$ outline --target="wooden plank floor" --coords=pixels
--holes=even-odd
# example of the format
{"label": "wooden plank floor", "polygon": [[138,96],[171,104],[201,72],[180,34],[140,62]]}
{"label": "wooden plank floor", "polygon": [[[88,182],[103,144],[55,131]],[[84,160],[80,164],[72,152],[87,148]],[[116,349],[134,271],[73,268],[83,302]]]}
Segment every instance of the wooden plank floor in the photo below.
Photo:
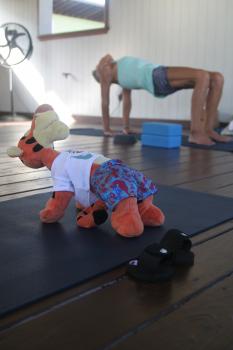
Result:
{"label": "wooden plank floor", "polygon": [[[124,267],[118,268],[93,280],[24,308],[3,318],[0,325],[0,349],[66,349],[94,350],[99,349],[188,349],[233,350],[233,344],[233,252],[233,221],[229,221],[192,238],[196,258],[194,266],[187,271],[179,269],[171,282],[156,284],[139,283],[127,277]],[[231,153],[194,149],[183,147],[168,153],[162,150],[156,156],[153,148],[142,148],[139,142],[132,146],[114,146],[111,138],[76,136],[71,135],[69,139],[56,145],[57,150],[74,149],[87,149],[91,151],[102,153],[111,158],[119,158],[153,178],[155,182],[208,193],[233,197],[233,154]],[[16,124],[8,124],[0,123],[0,201],[7,201],[24,196],[51,191],[50,173],[45,169],[34,170],[24,167],[18,159],[9,159],[5,152],[7,147],[15,144],[19,138],[29,127],[28,123]],[[151,157],[155,157],[155,161],[151,162]]]}

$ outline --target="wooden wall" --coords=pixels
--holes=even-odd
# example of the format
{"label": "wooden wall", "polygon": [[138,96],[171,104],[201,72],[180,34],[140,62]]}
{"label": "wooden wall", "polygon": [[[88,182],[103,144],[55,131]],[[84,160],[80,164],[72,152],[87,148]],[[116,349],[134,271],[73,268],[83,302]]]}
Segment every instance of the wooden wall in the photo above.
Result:
{"label": "wooden wall", "polygon": [[[232,114],[233,108],[232,92],[233,88],[233,47],[232,43],[233,21],[233,0],[110,0],[110,31],[103,35],[54,40],[41,42],[37,38],[37,0],[0,0],[0,23],[15,21],[25,25],[31,33],[34,41],[34,53],[30,61],[44,78],[45,92],[52,91],[76,114],[85,115],[100,115],[100,97],[98,84],[94,81],[90,73],[102,55],[109,52],[116,58],[126,55],[136,55],[160,64],[199,67],[221,71],[225,77],[225,87],[220,109],[222,113]],[[190,99],[190,91],[180,92],[163,100],[157,99],[142,91],[133,93],[133,104],[132,117],[142,118],[189,119]],[[30,94],[20,87],[20,85],[16,80],[17,108],[23,110],[33,110],[37,101],[30,99]],[[6,71],[0,68],[0,79],[3,83],[0,87],[0,110],[8,110],[9,106]],[[114,116],[120,116],[121,111],[117,100],[118,88],[114,86],[112,93],[111,111]],[[71,72],[77,79],[64,79],[63,72]]]}

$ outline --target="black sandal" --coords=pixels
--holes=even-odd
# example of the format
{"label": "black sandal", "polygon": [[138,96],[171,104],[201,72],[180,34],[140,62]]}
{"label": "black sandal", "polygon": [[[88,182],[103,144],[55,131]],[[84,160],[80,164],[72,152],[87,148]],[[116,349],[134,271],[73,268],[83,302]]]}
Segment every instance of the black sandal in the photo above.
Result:
{"label": "black sandal", "polygon": [[[188,266],[192,266],[194,263],[194,254],[191,250],[192,246],[192,243],[188,235],[177,229],[172,229],[167,231],[167,232],[161,241],[160,244],[162,246],[170,252],[173,256],[173,263],[176,265]],[[152,245],[148,247],[145,249],[148,251],[153,251],[153,245]],[[156,251],[156,246],[155,249]]]}
{"label": "black sandal", "polygon": [[172,265],[172,254],[158,244],[153,244],[153,254],[145,250],[143,252],[139,257],[133,260],[129,261],[126,272],[129,276],[142,281],[149,282],[154,282],[165,281],[170,280],[173,276],[175,271]]}

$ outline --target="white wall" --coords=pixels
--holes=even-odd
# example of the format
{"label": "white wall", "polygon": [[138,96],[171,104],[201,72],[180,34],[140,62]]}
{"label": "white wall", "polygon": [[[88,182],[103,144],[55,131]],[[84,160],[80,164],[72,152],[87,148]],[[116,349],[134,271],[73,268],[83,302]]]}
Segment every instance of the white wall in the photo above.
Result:
{"label": "white wall", "polygon": [[[110,0],[110,30],[108,34],[93,36],[47,41],[37,41],[37,0],[0,0],[0,24],[9,21],[16,21],[26,26],[32,34],[35,51],[30,61],[44,77],[46,90],[53,90],[71,109],[73,113],[84,115],[100,115],[100,93],[98,84],[93,80],[90,73],[100,58],[106,53],[110,53],[116,58],[126,55],[133,55],[145,58],[155,63],[177,66],[190,66],[221,71],[225,77],[225,85],[224,92],[220,107],[220,112],[233,114],[233,47],[232,43],[233,23],[233,0]],[[190,100],[191,92],[185,91],[177,93],[163,100],[157,99],[144,91],[134,91],[133,96],[133,104],[132,117],[139,117],[189,119]],[[120,116],[116,95],[119,89],[113,86],[111,109],[116,116]],[[7,90],[4,82],[4,86],[0,85],[0,110],[4,110],[7,102]],[[29,96],[25,93],[21,97],[24,103],[21,107],[25,111],[25,103],[28,109],[32,109],[35,103],[29,100]],[[65,79],[61,72],[70,72],[76,76],[78,81],[69,78]],[[1,77],[3,69],[0,69],[0,79],[4,81]]]}

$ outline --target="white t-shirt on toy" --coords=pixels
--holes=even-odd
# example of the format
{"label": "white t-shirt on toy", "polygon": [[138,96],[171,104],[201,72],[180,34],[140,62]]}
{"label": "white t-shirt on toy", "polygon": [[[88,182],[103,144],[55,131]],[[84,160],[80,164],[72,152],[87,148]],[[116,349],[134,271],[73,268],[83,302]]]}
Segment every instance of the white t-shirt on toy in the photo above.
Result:
{"label": "white t-shirt on toy", "polygon": [[53,181],[53,191],[65,191],[74,192],[75,196],[75,200],[79,202],[82,206],[87,207],[89,206],[97,200],[97,198],[94,193],[90,189],[90,177],[91,167],[93,163],[97,158],[101,157],[101,155],[85,151],[81,152],[69,151],[64,151],[59,154],[55,159],[52,165],[51,170],[51,174]]}

